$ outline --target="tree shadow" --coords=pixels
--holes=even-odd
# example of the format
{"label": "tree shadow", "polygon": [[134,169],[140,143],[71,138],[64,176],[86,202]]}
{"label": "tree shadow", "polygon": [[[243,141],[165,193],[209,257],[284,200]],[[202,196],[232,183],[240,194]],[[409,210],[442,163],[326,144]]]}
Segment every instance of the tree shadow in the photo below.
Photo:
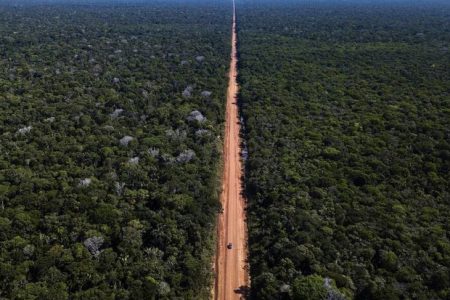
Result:
{"label": "tree shadow", "polygon": [[242,295],[241,299],[247,299],[249,296],[250,292],[250,288],[247,286],[241,286],[238,288],[234,289],[234,291],[236,294],[240,294]]}

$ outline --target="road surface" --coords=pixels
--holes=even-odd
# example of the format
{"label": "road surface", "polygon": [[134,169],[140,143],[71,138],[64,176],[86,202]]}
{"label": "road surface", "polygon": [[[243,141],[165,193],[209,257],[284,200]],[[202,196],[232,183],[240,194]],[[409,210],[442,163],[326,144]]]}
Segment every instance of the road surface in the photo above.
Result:
{"label": "road surface", "polygon": [[[224,166],[222,178],[222,184],[221,201],[223,208],[223,213],[219,215],[218,226],[218,241],[216,257],[216,278],[214,296],[216,300],[240,299],[243,295],[234,291],[242,286],[247,287],[249,282],[247,263],[247,235],[245,211],[245,202],[242,193],[242,164],[241,160],[240,127],[238,112],[237,97],[238,88],[237,79],[237,52],[236,45],[237,41],[236,26],[236,12],[234,0],[233,1],[233,16],[231,45],[232,45],[226,108],[226,117],[224,147]],[[232,243],[232,249],[227,249],[227,243]]]}

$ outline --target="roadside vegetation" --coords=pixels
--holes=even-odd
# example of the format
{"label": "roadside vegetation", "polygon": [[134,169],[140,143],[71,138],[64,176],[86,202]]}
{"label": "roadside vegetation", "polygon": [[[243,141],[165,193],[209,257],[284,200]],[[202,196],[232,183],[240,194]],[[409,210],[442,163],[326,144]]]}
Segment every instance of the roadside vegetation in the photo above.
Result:
{"label": "roadside vegetation", "polygon": [[450,149],[450,44],[450,8],[446,6],[367,5],[281,4],[260,5],[247,1],[238,8],[241,104],[248,150],[246,165],[246,192],[248,200],[248,222],[252,296],[256,299],[446,299],[450,297],[449,187]]}
{"label": "roadside vegetation", "polygon": [[212,281],[211,266],[214,243],[215,216],[219,209],[218,190],[218,166],[221,149],[220,137],[224,119],[225,97],[229,59],[231,5],[203,4],[166,4],[131,6],[42,5],[0,8],[0,299],[174,299],[191,299],[208,298]]}

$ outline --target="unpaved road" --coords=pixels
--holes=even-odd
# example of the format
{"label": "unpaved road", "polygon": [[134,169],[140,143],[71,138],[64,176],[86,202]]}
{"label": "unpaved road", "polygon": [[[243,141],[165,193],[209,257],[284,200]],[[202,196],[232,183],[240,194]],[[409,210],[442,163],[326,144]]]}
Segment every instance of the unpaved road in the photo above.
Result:
{"label": "unpaved road", "polygon": [[[234,291],[242,286],[247,287],[249,282],[247,263],[247,232],[245,220],[245,202],[242,193],[242,164],[241,160],[240,127],[238,112],[237,97],[238,88],[237,79],[237,52],[236,45],[237,41],[236,26],[236,13],[234,0],[233,1],[233,13],[232,36],[231,45],[232,45],[226,108],[226,118],[224,148],[224,168],[222,178],[222,186],[221,201],[223,208],[223,213],[219,215],[218,226],[218,241],[216,257],[216,277],[214,297],[217,300],[240,299],[242,295]],[[232,243],[232,249],[227,249],[227,243]]]}

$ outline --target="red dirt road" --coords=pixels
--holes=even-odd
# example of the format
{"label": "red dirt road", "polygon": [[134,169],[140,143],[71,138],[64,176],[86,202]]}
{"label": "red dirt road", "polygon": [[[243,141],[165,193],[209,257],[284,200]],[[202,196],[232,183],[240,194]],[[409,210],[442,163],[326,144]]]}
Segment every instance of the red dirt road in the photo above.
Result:
{"label": "red dirt road", "polygon": [[[224,166],[222,180],[221,202],[223,207],[223,213],[219,215],[218,226],[218,241],[216,257],[216,277],[214,299],[219,300],[240,299],[242,295],[234,291],[242,286],[248,286],[249,282],[247,263],[247,232],[245,212],[245,202],[242,193],[242,171],[240,135],[240,126],[238,112],[237,98],[238,86],[236,78],[237,76],[237,55],[236,44],[237,40],[236,27],[236,15],[235,4],[233,0],[233,13],[231,61],[230,65],[228,89],[227,94],[225,135],[224,146]],[[232,243],[232,249],[227,249],[227,243]]]}

